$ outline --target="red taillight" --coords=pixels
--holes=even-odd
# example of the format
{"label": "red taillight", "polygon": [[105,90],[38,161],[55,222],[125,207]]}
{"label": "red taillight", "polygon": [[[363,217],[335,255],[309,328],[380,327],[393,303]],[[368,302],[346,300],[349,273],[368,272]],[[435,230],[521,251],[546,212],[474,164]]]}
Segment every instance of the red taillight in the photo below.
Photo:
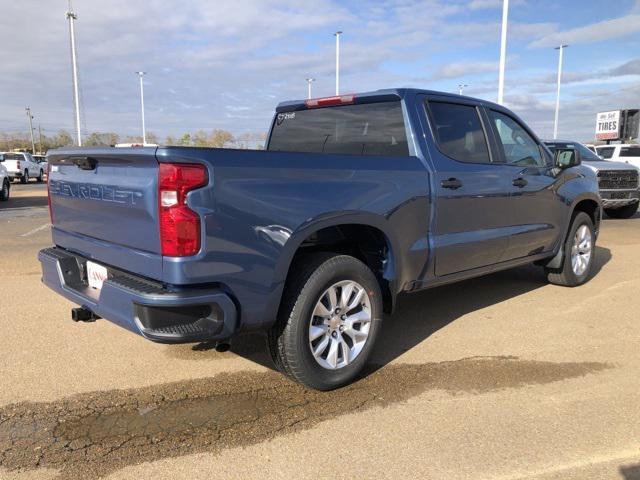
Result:
{"label": "red taillight", "polygon": [[348,95],[336,96],[311,99],[305,100],[305,104],[307,108],[314,108],[346,104],[350,104],[354,103],[355,99],[355,95],[352,94]]}
{"label": "red taillight", "polygon": [[47,190],[48,206],[50,215],[50,219],[52,226],[54,222],[54,218],[52,208],[52,204],[50,190],[50,179],[51,165],[49,162],[47,165]]}
{"label": "red taillight", "polygon": [[186,202],[187,193],[192,190],[206,185],[208,179],[206,166],[197,164],[179,164],[161,163],[159,167],[159,183],[158,191],[161,249],[163,256],[181,257],[195,255],[200,249],[200,218],[198,214],[189,208]]}

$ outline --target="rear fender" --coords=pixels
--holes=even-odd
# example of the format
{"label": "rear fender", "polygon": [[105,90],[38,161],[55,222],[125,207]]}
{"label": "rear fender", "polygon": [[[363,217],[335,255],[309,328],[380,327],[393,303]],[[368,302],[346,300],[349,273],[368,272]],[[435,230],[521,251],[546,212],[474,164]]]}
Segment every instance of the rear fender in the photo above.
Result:
{"label": "rear fender", "polygon": [[286,280],[294,257],[303,242],[312,234],[325,228],[344,225],[360,225],[373,227],[381,231],[385,237],[389,251],[388,259],[382,277],[389,282],[392,296],[395,297],[398,287],[397,279],[401,277],[401,272],[397,271],[401,268],[396,261],[399,248],[398,242],[390,232],[390,228],[386,219],[378,215],[362,212],[331,212],[304,223],[294,232],[290,236],[288,240],[284,245],[276,266],[274,274],[274,283],[278,285],[276,293],[272,298],[268,307],[268,312],[277,312]]}

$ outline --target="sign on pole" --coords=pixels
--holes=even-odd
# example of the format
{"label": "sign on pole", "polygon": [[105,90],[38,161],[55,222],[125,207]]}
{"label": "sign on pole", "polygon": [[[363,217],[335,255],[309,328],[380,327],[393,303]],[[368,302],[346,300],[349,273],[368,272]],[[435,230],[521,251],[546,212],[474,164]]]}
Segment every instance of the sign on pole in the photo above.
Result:
{"label": "sign on pole", "polygon": [[614,140],[620,138],[620,110],[615,111],[601,112],[597,114],[596,129],[595,135],[597,140]]}

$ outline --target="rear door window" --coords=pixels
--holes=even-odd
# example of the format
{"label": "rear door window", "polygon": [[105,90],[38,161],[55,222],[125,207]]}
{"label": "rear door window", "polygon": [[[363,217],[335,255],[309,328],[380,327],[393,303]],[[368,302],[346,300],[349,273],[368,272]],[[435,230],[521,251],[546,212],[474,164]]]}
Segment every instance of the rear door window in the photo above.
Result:
{"label": "rear door window", "polygon": [[367,104],[347,105],[277,113],[267,150],[278,151],[385,156],[409,156],[409,151],[406,130],[400,101]]}
{"label": "rear door window", "polygon": [[478,112],[475,106],[452,103],[429,101],[428,106],[430,111],[434,134],[439,148],[444,154],[451,158],[462,162],[479,163],[490,163],[490,157],[486,138]]}

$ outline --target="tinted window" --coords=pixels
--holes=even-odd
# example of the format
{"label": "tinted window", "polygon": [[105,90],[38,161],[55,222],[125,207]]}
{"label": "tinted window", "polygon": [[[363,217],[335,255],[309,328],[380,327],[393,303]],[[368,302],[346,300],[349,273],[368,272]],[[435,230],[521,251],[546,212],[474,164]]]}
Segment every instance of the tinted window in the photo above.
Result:
{"label": "tinted window", "polygon": [[603,157],[605,159],[611,159],[615,150],[615,147],[596,147],[597,153]]}
{"label": "tinted window", "polygon": [[405,126],[400,101],[379,103],[329,107],[282,113],[277,114],[268,147],[269,151],[284,151],[386,156],[409,156]]}
{"label": "tinted window", "polygon": [[640,157],[640,146],[632,146],[630,147],[621,147],[620,153],[619,156],[622,157]]}
{"label": "tinted window", "polygon": [[520,124],[510,117],[499,112],[491,110],[490,115],[495,125],[504,154],[507,163],[522,166],[546,166],[546,162],[537,143]]}
{"label": "tinted window", "polygon": [[429,102],[434,132],[440,150],[446,155],[456,160],[477,163],[489,163],[490,159],[486,139],[476,107],[471,106],[440,102]]}
{"label": "tinted window", "polygon": [[22,154],[14,153],[5,153],[4,156],[5,160],[24,160],[25,158]]}

